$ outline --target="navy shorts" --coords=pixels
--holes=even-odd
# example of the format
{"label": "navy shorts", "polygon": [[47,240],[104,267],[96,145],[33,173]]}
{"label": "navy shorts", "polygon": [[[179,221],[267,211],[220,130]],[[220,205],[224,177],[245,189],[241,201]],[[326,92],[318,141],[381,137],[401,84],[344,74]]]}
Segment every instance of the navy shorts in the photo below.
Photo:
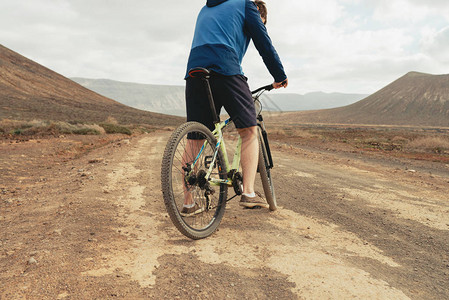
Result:
{"label": "navy shorts", "polygon": [[[223,106],[229,115],[237,128],[247,128],[257,125],[254,103],[246,78],[242,75],[224,76],[213,72],[209,80],[218,116]],[[186,97],[187,121],[196,121],[202,123],[210,129],[214,131],[213,117],[206,92],[204,83],[200,78],[186,78]]]}

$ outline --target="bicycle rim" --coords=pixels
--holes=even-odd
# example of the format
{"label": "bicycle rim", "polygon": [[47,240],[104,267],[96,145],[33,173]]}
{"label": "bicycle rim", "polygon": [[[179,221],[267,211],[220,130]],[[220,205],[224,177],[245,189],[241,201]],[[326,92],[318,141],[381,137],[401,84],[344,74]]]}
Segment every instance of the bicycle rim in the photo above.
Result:
{"label": "bicycle rim", "polygon": [[264,192],[267,202],[271,211],[275,211],[277,208],[276,198],[275,193],[274,186],[270,170],[267,166],[268,166],[268,158],[264,142],[259,127],[259,153],[258,168],[261,179]]}
{"label": "bicycle rim", "polygon": [[[197,122],[188,122],[177,128],[169,139],[163,156],[161,172],[162,190],[166,208],[172,221],[179,231],[189,238],[200,239],[210,236],[217,228],[224,214],[227,194],[227,187],[224,183],[219,186],[211,186],[209,190],[214,192],[207,196],[204,175],[208,170],[215,151],[216,140],[208,128]],[[212,170],[211,177],[225,179],[227,178],[222,152],[218,151],[217,158]],[[186,205],[195,207],[193,212],[188,209],[183,214],[183,209]]]}

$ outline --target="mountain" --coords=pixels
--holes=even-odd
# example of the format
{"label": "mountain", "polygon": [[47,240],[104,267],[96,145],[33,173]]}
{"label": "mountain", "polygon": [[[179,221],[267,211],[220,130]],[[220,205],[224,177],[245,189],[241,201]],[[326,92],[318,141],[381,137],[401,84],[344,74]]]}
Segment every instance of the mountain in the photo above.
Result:
{"label": "mountain", "polygon": [[413,125],[418,126],[441,126],[445,127],[449,126],[449,74],[443,75],[436,75],[414,72],[410,72],[393,82],[377,92],[356,103],[343,107],[318,111],[301,112],[285,114],[282,118],[299,122],[332,123],[357,124]]}
{"label": "mountain", "polygon": [[0,119],[30,120],[34,119],[68,121],[95,122],[103,122],[109,117],[114,117],[119,123],[126,124],[137,123],[155,125],[171,125],[179,123],[183,120],[172,116],[153,113],[132,108],[100,95],[45,67],[5,47],[0,44]]}
{"label": "mountain", "polygon": [[263,99],[266,103],[269,110],[292,111],[313,110],[331,108],[339,107],[351,104],[364,98],[369,95],[363,94],[354,94],[334,93],[314,92],[303,95],[297,94],[284,94],[273,92],[269,94],[263,94],[267,96]]}
{"label": "mountain", "polygon": [[72,80],[93,91],[132,107],[144,110],[181,116],[185,116],[185,92],[183,86],[155,85],[124,82],[102,79],[72,78]]}
{"label": "mountain", "polygon": [[[72,80],[93,91],[132,107],[150,111],[181,116],[185,116],[185,95],[183,86],[154,85],[123,82],[103,79],[71,78]],[[368,95],[356,94],[326,93],[318,92],[310,93],[305,95],[295,94],[284,94],[278,93],[274,92],[264,94],[263,98],[264,108],[273,111],[291,111],[306,110],[330,108],[342,106],[353,103],[367,96]]]}

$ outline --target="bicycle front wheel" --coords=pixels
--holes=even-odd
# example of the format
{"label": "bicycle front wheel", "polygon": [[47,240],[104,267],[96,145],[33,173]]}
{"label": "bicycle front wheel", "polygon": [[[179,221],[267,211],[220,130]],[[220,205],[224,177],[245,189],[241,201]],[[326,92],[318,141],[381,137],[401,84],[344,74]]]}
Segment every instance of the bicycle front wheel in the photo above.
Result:
{"label": "bicycle front wheel", "polygon": [[[227,185],[216,181],[227,179],[227,172],[224,162],[222,151],[216,148],[216,139],[208,128],[198,122],[187,122],[176,129],[171,136],[166,146],[162,162],[161,175],[162,192],[167,211],[172,221],[178,230],[186,236],[192,239],[200,239],[210,236],[218,227],[224,214],[227,196]],[[209,177],[216,179],[214,184],[214,180],[208,180],[207,174],[212,165],[212,172]]]}
{"label": "bicycle front wheel", "polygon": [[268,204],[271,211],[275,211],[277,208],[276,198],[273,181],[271,174],[271,170],[269,167],[269,160],[265,143],[262,134],[260,127],[259,129],[258,127],[259,151],[258,170],[261,177],[262,184],[265,196]]}

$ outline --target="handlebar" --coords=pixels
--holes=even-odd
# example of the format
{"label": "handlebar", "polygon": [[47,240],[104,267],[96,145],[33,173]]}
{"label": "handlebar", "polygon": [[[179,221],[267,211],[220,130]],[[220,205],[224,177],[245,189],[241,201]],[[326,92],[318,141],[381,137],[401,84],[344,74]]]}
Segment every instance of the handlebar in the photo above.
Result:
{"label": "handlebar", "polygon": [[253,94],[257,94],[259,92],[264,90],[265,91],[270,91],[274,88],[272,84],[268,85],[267,85],[259,88],[251,92]]}

